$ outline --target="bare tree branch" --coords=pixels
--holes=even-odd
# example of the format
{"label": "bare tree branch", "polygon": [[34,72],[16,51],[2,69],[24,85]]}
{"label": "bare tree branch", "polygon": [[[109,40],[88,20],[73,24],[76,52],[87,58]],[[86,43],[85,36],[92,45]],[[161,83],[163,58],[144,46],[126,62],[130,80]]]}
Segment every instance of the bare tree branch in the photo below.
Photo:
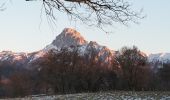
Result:
{"label": "bare tree branch", "polygon": [[5,7],[6,2],[5,2],[1,4],[0,7],[0,11],[4,11],[5,10],[4,5]]}
{"label": "bare tree branch", "polygon": [[[128,25],[130,22],[134,22],[137,23],[139,19],[142,19],[143,17],[141,12],[137,12],[132,10],[129,2],[122,0],[42,0],[46,15],[55,20],[55,18],[54,14],[56,11],[63,12],[74,18],[81,20],[83,23],[101,28],[102,29],[104,25],[109,26],[110,26],[114,24],[115,23],[120,23],[124,25]],[[30,0],[25,0],[28,1],[32,1]]]}
{"label": "bare tree branch", "polygon": [[1,0],[0,3],[0,11],[2,11],[6,10],[6,7],[4,6],[8,5],[6,4],[12,1],[10,0]]}

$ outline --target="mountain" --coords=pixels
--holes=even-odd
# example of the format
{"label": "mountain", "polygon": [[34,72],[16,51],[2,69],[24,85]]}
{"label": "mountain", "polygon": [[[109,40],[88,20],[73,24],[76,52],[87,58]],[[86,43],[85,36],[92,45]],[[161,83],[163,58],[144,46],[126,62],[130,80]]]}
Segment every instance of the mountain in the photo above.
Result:
{"label": "mountain", "polygon": [[48,51],[54,49],[60,51],[62,47],[63,48],[69,48],[71,50],[72,47],[76,47],[76,48],[78,51],[79,55],[83,56],[83,55],[91,53],[93,51],[99,55],[97,56],[101,56],[106,58],[106,56],[110,56],[114,54],[114,52],[115,51],[111,50],[105,46],[100,45],[96,42],[92,41],[89,42],[84,39],[81,35],[80,33],[73,29],[69,28],[65,28],[62,33],[57,36],[55,40],[53,40],[53,42],[49,45],[45,47],[47,48],[44,48],[44,51]]}
{"label": "mountain", "polygon": [[[23,65],[27,68],[29,68],[32,63],[34,63],[39,60],[43,60],[44,56],[45,55],[49,52],[52,51],[56,53],[58,53],[65,49],[69,50],[70,52],[74,52],[76,51],[79,55],[80,56],[85,57],[88,59],[89,59],[95,55],[96,59],[96,61],[102,62],[103,64],[103,66],[110,66],[114,57],[115,57],[116,51],[112,50],[105,46],[103,46],[94,41],[89,41],[91,42],[86,41],[82,35],[81,37],[81,34],[75,30],[70,28],[65,28],[52,42],[52,43],[48,45],[43,49],[35,52],[29,53],[25,53],[23,52],[17,53],[10,51],[4,51],[0,52],[0,62],[7,62],[13,64]],[[149,62],[155,62],[159,61],[164,62],[168,62],[170,59],[170,53],[160,53],[156,54],[149,54],[148,57]],[[143,54],[145,55],[144,52]]]}
{"label": "mountain", "polygon": [[52,50],[57,50],[59,51],[63,48],[69,48],[73,46],[76,47],[83,45],[85,45],[89,43],[82,37],[80,33],[73,29],[69,28],[65,28],[61,33],[61,34],[58,35],[54,41],[53,39],[53,42],[45,47],[43,50],[44,51],[48,51],[54,49]]}
{"label": "mountain", "polygon": [[16,53],[9,51],[4,51],[0,52],[0,61],[2,62],[17,63],[22,64],[27,67],[32,63],[33,63],[40,59],[43,59],[44,55],[48,53],[50,51],[55,51],[53,52],[58,53],[60,52],[64,49],[66,49],[70,51],[70,52],[74,52],[75,50],[78,52],[79,56],[85,56],[89,59],[95,54],[97,58],[96,57],[97,61],[103,62],[103,65],[105,65],[109,66],[113,57],[115,53],[115,51],[111,50],[105,46],[100,45],[97,43],[93,41],[87,42],[80,33],[73,29],[69,28],[65,28],[52,42],[52,43],[48,45],[43,49],[39,51],[31,53],[26,53],[22,52],[20,53]]}
{"label": "mountain", "polygon": [[89,42],[85,40],[83,36],[81,36],[81,34],[75,30],[70,28],[65,28],[56,38],[51,44],[46,46],[43,50],[44,51],[54,50],[61,51],[62,48],[66,48],[72,52],[74,52],[74,50],[76,50],[80,56],[88,56],[89,60],[90,59],[92,54],[95,54],[97,57],[97,61],[101,61],[105,64],[103,65],[107,64],[109,66],[114,55],[115,51],[111,50],[105,46],[100,45],[96,42],[92,41]]}
{"label": "mountain", "polygon": [[161,62],[165,62],[165,63],[170,61],[170,53],[158,53],[156,54],[149,54],[148,57],[149,62],[158,62],[156,61]]}
{"label": "mountain", "polygon": [[73,29],[67,28],[65,28],[62,33],[57,36],[56,38],[51,44],[57,47],[58,48],[68,47],[73,46],[84,45],[88,43],[81,35],[80,33]]}

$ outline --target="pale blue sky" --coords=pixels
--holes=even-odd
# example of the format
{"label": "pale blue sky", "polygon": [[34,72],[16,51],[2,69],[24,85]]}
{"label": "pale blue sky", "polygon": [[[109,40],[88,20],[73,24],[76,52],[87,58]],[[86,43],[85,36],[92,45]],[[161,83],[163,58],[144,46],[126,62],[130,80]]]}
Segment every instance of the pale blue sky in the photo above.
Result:
{"label": "pale blue sky", "polygon": [[22,52],[20,51],[29,52],[36,51],[41,49],[52,42],[52,41],[65,27],[69,27],[76,28],[88,41],[93,40],[91,41],[96,41],[100,44],[105,45],[112,49],[117,50],[124,46],[129,46],[136,45],[141,50],[147,53],[170,52],[170,0],[132,0],[134,9],[144,8],[144,13],[148,16],[141,21],[140,25],[132,24],[128,27],[123,26],[119,25],[114,25],[112,29],[115,32],[111,34],[106,34],[102,31],[98,29],[94,29],[77,22],[78,23],[68,21],[67,16],[59,13],[57,17],[58,19],[56,28],[53,30],[50,28],[44,15],[42,17],[42,22],[40,16],[41,6],[41,2],[27,2],[24,0],[12,0],[12,3],[8,3],[6,11],[0,12],[0,51],[5,50],[9,50],[17,52]]}

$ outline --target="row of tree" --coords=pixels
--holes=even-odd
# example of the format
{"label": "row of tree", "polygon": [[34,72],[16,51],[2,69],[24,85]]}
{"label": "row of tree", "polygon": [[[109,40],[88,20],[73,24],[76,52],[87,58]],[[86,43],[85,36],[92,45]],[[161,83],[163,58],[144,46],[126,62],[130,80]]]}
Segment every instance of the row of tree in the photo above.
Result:
{"label": "row of tree", "polygon": [[136,47],[131,48],[125,47],[119,51],[113,59],[111,63],[112,63],[112,67],[105,66],[101,66],[102,61],[96,61],[97,54],[91,52],[91,59],[87,56],[83,57],[79,56],[76,50],[73,52],[68,51],[67,49],[63,49],[61,53],[56,53],[52,51],[47,54],[43,59],[35,62],[32,66],[33,69],[27,69],[22,65],[17,65],[11,64],[6,62],[0,63],[0,97],[13,97],[30,95],[41,94],[55,94],[72,93],[104,91],[113,90],[135,90],[139,91],[144,90],[170,90],[170,64],[162,64],[163,67],[158,69],[157,71],[153,70],[153,64],[148,63],[147,57],[139,51]]}

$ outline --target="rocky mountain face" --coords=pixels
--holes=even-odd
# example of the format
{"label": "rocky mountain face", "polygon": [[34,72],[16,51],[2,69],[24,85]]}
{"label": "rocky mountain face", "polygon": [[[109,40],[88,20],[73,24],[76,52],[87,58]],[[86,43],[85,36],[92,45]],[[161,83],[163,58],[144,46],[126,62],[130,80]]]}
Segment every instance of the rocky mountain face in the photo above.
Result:
{"label": "rocky mountain face", "polygon": [[88,43],[81,35],[80,33],[73,29],[67,28],[65,28],[62,33],[57,36],[56,39],[50,44],[56,46],[57,48],[61,48],[66,47],[75,46],[84,45]]}
{"label": "rocky mountain face", "polygon": [[88,42],[82,37],[80,33],[73,29],[67,28],[65,28],[61,34],[59,34],[53,42],[45,47],[45,48],[39,51],[31,53],[23,53],[25,52],[19,53],[15,53],[10,51],[6,51],[0,52],[0,61],[3,62],[7,62],[12,64],[15,63],[22,64],[27,67],[31,64],[37,61],[38,60],[43,59],[44,55],[50,51],[55,51],[53,52],[58,53],[62,51],[63,49],[64,48],[70,51],[70,52],[74,52],[76,50],[77,53],[78,51],[79,56],[88,56],[89,60],[91,57],[91,56],[95,54],[96,58],[96,60],[101,62],[106,66],[110,66],[111,61],[114,56],[115,52],[112,50],[111,50],[105,46],[102,46],[97,43],[93,41]]}
{"label": "rocky mountain face", "polygon": [[[116,51],[112,50],[111,50],[105,46],[100,45],[97,43],[93,41],[87,42],[84,38],[80,33],[73,29],[69,28],[65,28],[52,42],[52,43],[48,45],[43,49],[39,51],[31,53],[23,53],[25,52],[17,53],[9,51],[4,51],[0,52],[0,62],[3,63],[8,63],[12,64],[23,65],[27,68],[30,68],[30,65],[36,62],[36,61],[43,60],[44,56],[45,55],[50,51],[52,51],[56,53],[60,53],[63,49],[66,49],[71,52],[77,52],[79,56],[85,57],[88,59],[92,58],[95,54],[96,60],[96,61],[101,62],[102,62],[103,66],[111,66],[112,61],[116,54]],[[168,62],[170,59],[170,53],[160,53],[156,54],[152,54],[148,55],[148,58],[149,62]]]}
{"label": "rocky mountain face", "polygon": [[80,56],[85,57],[85,56],[89,59],[93,56],[95,55],[96,57],[96,61],[99,61],[103,63],[103,65],[110,66],[111,66],[111,63],[114,56],[114,52],[115,51],[111,50],[105,46],[102,46],[97,43],[93,41],[87,42],[89,41],[87,41],[82,37],[80,33],[73,29],[67,28],[65,28],[62,33],[57,36],[56,39],[49,45],[45,47],[43,51],[47,51],[52,50],[56,52],[56,53],[62,50],[62,48],[66,48],[67,49],[71,52],[72,52],[76,51],[79,55]]}

